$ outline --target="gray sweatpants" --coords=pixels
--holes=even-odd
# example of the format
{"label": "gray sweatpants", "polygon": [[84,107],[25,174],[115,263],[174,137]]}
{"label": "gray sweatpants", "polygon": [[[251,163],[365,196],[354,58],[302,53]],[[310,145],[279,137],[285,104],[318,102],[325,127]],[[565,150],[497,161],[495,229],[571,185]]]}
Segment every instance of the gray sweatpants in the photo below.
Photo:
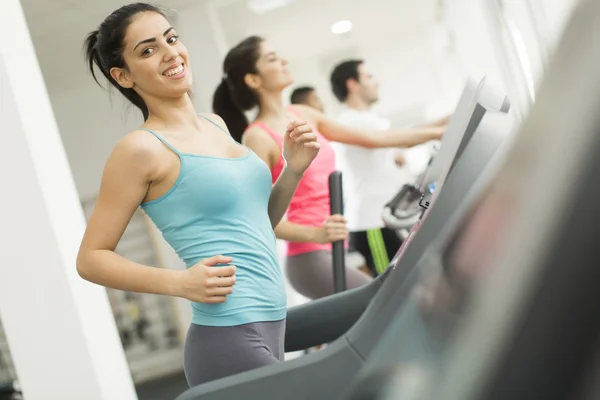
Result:
{"label": "gray sweatpants", "polygon": [[284,348],[285,320],[270,322],[259,322],[227,327],[204,326],[191,324],[187,334],[184,352],[184,369],[187,381],[190,387],[260,367],[284,361]]}
{"label": "gray sweatpants", "polygon": [[[306,297],[312,299],[316,299],[333,294],[333,270],[332,251],[321,250],[286,257],[286,270],[288,279],[291,285],[297,292]],[[358,287],[371,281],[372,277],[369,276],[355,267],[350,267],[347,260],[345,269],[346,275],[347,289],[352,289]]]}

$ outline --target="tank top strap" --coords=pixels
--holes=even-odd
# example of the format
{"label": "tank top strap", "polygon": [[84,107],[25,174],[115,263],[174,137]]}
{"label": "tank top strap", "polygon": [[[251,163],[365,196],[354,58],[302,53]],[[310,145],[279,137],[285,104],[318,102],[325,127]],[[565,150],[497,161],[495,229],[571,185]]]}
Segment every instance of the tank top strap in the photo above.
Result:
{"label": "tank top strap", "polygon": [[164,138],[154,131],[150,129],[146,128],[142,128],[142,130],[144,130],[152,134],[166,146],[174,152],[179,156],[181,157],[181,153],[174,147],[164,139]]}
{"label": "tank top strap", "polygon": [[283,136],[280,135],[275,132],[266,124],[262,122],[253,122],[248,126],[247,130],[248,129],[254,126],[259,128],[269,134],[276,142],[281,148],[283,144]]}
{"label": "tank top strap", "polygon": [[229,135],[229,132],[224,128],[220,125],[211,119],[200,114],[197,114],[199,117],[205,120],[214,125],[218,128],[223,131]]}

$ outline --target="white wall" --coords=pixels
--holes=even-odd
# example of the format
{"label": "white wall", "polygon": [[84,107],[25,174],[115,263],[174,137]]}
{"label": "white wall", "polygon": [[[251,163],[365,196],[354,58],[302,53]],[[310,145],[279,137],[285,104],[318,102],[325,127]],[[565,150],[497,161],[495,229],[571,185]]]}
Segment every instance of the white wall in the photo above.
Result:
{"label": "white wall", "polygon": [[418,114],[413,116],[415,120],[420,120],[428,116],[428,112],[435,113],[437,109],[446,107],[439,82],[442,77],[433,63],[433,55],[430,50],[430,44],[427,29],[418,32],[410,31],[411,35],[403,40],[398,40],[395,36],[370,38],[366,37],[356,40],[354,45],[345,50],[334,54],[326,53],[313,58],[290,58],[290,67],[296,78],[295,86],[308,85],[315,86],[330,115],[335,115],[341,106],[332,94],[329,78],[331,72],[335,65],[350,58],[365,59],[365,64],[380,82],[380,99],[375,108],[382,114],[391,116],[404,112],[417,110]]}
{"label": "white wall", "polygon": [[[340,104],[331,91],[329,76],[335,65],[350,58],[357,58],[365,60],[365,64],[380,82],[380,100],[375,106],[376,111],[395,120],[415,123],[440,116],[451,111],[462,89],[463,78],[457,68],[456,61],[444,54],[435,54],[431,31],[424,27],[420,32],[411,31],[411,37],[401,41],[392,37],[361,41],[343,51],[332,54],[327,53],[314,58],[289,58],[290,65],[296,79],[293,87],[308,85],[316,87],[329,115],[335,116],[340,108]],[[286,101],[290,97],[286,92]]]}
{"label": "white wall", "polygon": [[189,52],[193,71],[194,101],[196,108],[199,112],[212,112],[212,98],[214,91],[221,80],[222,76],[223,49],[219,40],[218,33],[214,29],[214,22],[211,16],[211,9],[205,4],[201,2],[194,6],[178,10],[176,23],[182,40]]}
{"label": "white wall", "polygon": [[111,90],[112,94],[102,89],[95,83],[90,75],[87,80],[83,80],[75,87],[59,92],[50,93],[52,105],[60,130],[62,138],[73,172],[76,185],[81,198],[85,200],[96,195],[99,188],[100,181],[105,162],[115,143],[129,131],[140,125],[142,119],[141,114],[136,108],[127,104],[117,90]]}

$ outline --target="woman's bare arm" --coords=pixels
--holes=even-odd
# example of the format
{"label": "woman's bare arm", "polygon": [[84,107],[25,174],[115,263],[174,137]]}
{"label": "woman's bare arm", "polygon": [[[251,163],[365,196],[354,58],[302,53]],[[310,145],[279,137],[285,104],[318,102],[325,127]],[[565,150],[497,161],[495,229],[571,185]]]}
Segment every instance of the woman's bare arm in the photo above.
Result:
{"label": "woman's bare arm", "polygon": [[[285,214],[292,198],[302,177],[284,166],[282,172],[273,186],[269,201],[268,210],[269,216],[273,227],[277,226],[280,222]],[[243,144],[253,150],[267,165],[271,169],[279,159],[280,155],[278,146],[268,134],[258,127],[252,127],[245,132],[242,139]]]}
{"label": "woman's bare arm", "polygon": [[177,295],[177,285],[174,271],[150,267],[133,262],[114,252],[132,216],[144,198],[148,189],[154,166],[153,159],[155,151],[150,140],[142,132],[133,132],[116,145],[105,166],[98,198],[86,229],[80,248],[77,260],[77,268],[80,275],[85,279],[103,286],[127,291],[171,295]]}
{"label": "woman's bare arm", "polygon": [[320,112],[307,106],[295,105],[305,118],[315,124],[319,130],[328,140],[368,148],[399,147],[412,147],[433,140],[440,140],[445,130],[445,126],[436,126],[434,125],[422,127],[402,129],[394,129],[382,131],[371,131],[347,126],[330,119]]}
{"label": "woman's bare arm", "polygon": [[[134,131],[121,140],[115,147],[106,164],[97,201],[87,226],[77,257],[77,269],[80,276],[89,281],[103,286],[126,291],[177,296],[208,303],[225,301],[224,295],[231,293],[231,287],[227,288],[229,292],[204,290],[213,278],[212,272],[218,273],[213,276],[233,276],[234,267],[205,268],[206,272],[191,271],[179,271],[152,267],[140,264],[127,259],[114,251],[134,213],[145,197],[153,174],[157,164],[157,153],[162,145],[143,131]],[[224,257],[225,263],[232,260]]]}
{"label": "woman's bare arm", "polygon": [[[276,237],[280,239],[292,242],[309,242],[326,243],[347,238],[346,232],[339,228],[341,224],[345,227],[345,219],[341,216],[331,216],[329,223],[322,226],[309,226],[296,224],[282,219],[286,212],[300,179],[290,171],[286,172],[285,167],[274,186],[269,205],[269,213]],[[280,155],[279,147],[268,134],[261,129],[257,127],[248,129],[242,139],[243,143],[254,151],[267,165],[271,169],[279,159]],[[283,174],[290,174],[288,177]]]}
{"label": "woman's bare arm", "polygon": [[77,259],[77,270],[82,278],[103,286],[126,291],[172,295],[177,295],[177,281],[175,271],[149,267],[133,262],[114,252],[132,216],[146,195],[153,170],[153,161],[154,154],[153,143],[140,132],[132,132],[116,145],[105,166],[97,201],[85,231]]}

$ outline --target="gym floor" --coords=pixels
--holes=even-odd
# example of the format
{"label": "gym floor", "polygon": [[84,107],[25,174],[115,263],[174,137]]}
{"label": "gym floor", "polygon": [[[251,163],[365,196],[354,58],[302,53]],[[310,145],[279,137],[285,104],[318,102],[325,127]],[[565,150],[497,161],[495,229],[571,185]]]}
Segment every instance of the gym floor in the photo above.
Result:
{"label": "gym floor", "polygon": [[173,400],[182,393],[188,389],[188,386],[184,374],[180,372],[180,374],[173,375],[149,382],[138,385],[136,387],[139,400]]}

